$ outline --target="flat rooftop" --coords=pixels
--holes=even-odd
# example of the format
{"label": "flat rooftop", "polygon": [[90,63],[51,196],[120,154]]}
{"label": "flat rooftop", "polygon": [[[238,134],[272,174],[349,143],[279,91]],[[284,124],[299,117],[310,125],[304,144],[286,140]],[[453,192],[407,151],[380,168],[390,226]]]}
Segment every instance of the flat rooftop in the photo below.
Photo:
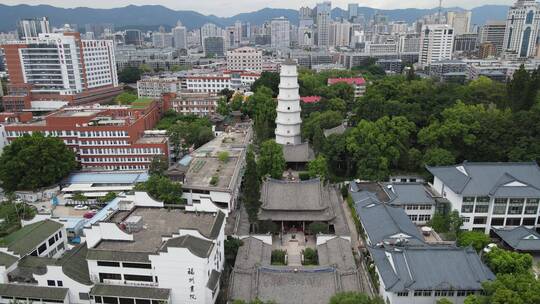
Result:
{"label": "flat rooftop", "polygon": [[142,137],[138,139],[136,143],[143,144],[159,144],[164,143],[167,141],[167,137],[165,136],[149,136],[145,137]]}
{"label": "flat rooftop", "polygon": [[192,229],[197,230],[204,236],[208,238],[215,238],[223,225],[224,217],[222,213],[212,214],[214,213],[188,212],[177,209],[147,208],[138,207],[130,211],[118,211],[112,214],[108,221],[119,225],[125,222],[128,218],[139,215],[142,219],[142,224],[143,228],[139,231],[131,233],[133,236],[133,241],[103,240],[91,250],[119,251],[128,252],[155,253],[164,245],[163,237],[170,236],[174,234],[178,234],[180,229]]}
{"label": "flat rooftop", "polygon": [[61,111],[55,114],[54,115],[54,116],[61,117],[88,117],[93,116],[98,114],[103,111],[101,110],[93,110],[79,111],[73,110],[75,111],[69,110],[65,110],[67,111]]}
{"label": "flat rooftop", "polygon": [[[188,188],[216,188],[229,189],[236,179],[240,171],[240,165],[251,136],[251,130],[242,128],[233,131],[220,134],[220,135],[191,153],[191,160],[185,178],[184,185]],[[223,162],[218,159],[221,152],[227,152],[229,157],[227,161]],[[211,184],[213,175],[217,177],[216,184]]]}

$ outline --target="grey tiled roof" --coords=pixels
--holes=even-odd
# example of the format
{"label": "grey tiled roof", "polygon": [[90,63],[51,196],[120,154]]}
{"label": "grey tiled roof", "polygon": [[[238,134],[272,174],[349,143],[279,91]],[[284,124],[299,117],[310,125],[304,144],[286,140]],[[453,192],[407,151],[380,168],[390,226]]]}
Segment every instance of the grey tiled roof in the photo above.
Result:
{"label": "grey tiled roof", "polygon": [[350,241],[340,238],[334,238],[323,244],[317,246],[320,266],[274,266],[270,265],[272,246],[267,244],[260,240],[253,237],[243,238],[243,244],[239,249],[229,287],[229,299],[240,299],[246,301],[250,301],[258,298],[265,301],[274,301],[281,304],[295,304],[299,303],[314,304],[327,304],[332,295],[338,292],[349,291],[363,291],[352,254]]}
{"label": "grey tiled roof", "polygon": [[314,159],[315,159],[315,155],[308,142],[296,145],[283,145],[283,154],[286,162],[302,163],[306,163]]}
{"label": "grey tiled roof", "polygon": [[19,260],[19,258],[3,252],[0,252],[0,266],[4,266],[7,268],[12,265]]}
{"label": "grey tiled roof", "polygon": [[384,183],[382,186],[390,198],[389,203],[393,205],[414,204],[420,204],[433,205],[435,204],[435,200],[426,189],[423,183]]}
{"label": "grey tiled roof", "polygon": [[68,292],[68,288],[50,287],[40,287],[31,285],[17,284],[0,284],[0,296],[17,297],[21,298],[46,299],[59,301],[63,301],[66,297]]}
{"label": "grey tiled roof", "polygon": [[514,196],[523,197],[540,197],[540,169],[535,162],[509,163],[483,163],[465,162],[461,165],[434,167],[427,167],[427,170],[439,179],[454,192],[462,195],[493,196],[510,197]]}
{"label": "grey tiled roof", "polygon": [[195,255],[201,258],[205,258],[209,257],[213,247],[213,242],[206,240],[190,235],[186,235],[177,237],[167,240],[161,250],[162,251],[167,251],[168,248],[185,248]]}
{"label": "grey tiled roof", "polygon": [[131,286],[119,285],[113,285],[97,284],[91,289],[90,294],[94,296],[108,296],[119,297],[136,298],[143,299],[164,300],[168,300],[170,297],[170,289],[157,288],[149,287]]}
{"label": "grey tiled roof", "polygon": [[533,229],[529,229],[523,226],[519,226],[514,228],[506,228],[500,229],[492,228],[493,232],[499,236],[504,242],[514,250],[525,251],[540,251],[540,234]]}
{"label": "grey tiled roof", "polygon": [[23,256],[31,253],[31,251],[49,238],[55,232],[64,226],[60,223],[46,219],[48,220],[41,221],[25,226],[20,229],[1,239],[0,240],[0,247],[7,247],[9,251],[13,252],[17,255]]}
{"label": "grey tiled roof", "polygon": [[214,290],[219,282],[219,281],[221,274],[222,273],[215,270],[212,270],[212,271],[208,280],[206,287],[211,290]]}
{"label": "grey tiled roof", "polygon": [[88,264],[86,258],[88,251],[86,243],[82,245],[76,246],[66,253],[57,261],[57,265],[61,266],[63,271],[67,276],[76,281],[82,284],[91,285],[92,283],[90,279],[89,274]]}
{"label": "grey tiled roof", "polygon": [[415,244],[424,244],[423,238],[419,230],[409,218],[403,209],[398,207],[394,207],[379,201],[374,193],[364,191],[362,192],[352,193],[353,199],[355,203],[355,208],[362,225],[372,244],[377,244],[383,242],[391,242],[400,239],[406,239],[408,243]]}
{"label": "grey tiled roof", "polygon": [[482,290],[482,282],[495,279],[494,275],[481,261],[477,253],[471,248],[463,248],[439,246],[433,247],[422,246],[418,247],[384,248],[368,247],[387,291],[397,292],[411,290]]}
{"label": "grey tiled roof", "polygon": [[341,124],[333,128],[327,129],[324,130],[324,136],[327,137],[328,137],[333,134],[343,134],[347,129],[344,124]]}
{"label": "grey tiled roof", "polygon": [[88,249],[87,258],[89,260],[99,260],[116,261],[135,262],[146,263],[150,262],[149,257],[148,259],[149,253],[147,252],[134,252],[120,251],[104,250],[100,250]]}

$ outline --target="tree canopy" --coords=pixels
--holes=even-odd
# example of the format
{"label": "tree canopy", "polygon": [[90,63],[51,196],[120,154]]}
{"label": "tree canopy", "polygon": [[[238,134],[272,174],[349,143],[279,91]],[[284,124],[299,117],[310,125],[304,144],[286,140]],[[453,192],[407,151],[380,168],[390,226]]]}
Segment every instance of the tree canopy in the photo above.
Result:
{"label": "tree canopy", "polygon": [[179,204],[183,203],[182,194],[183,193],[181,184],[175,182],[164,176],[155,175],[151,175],[146,182],[137,184],[135,189],[139,191],[145,191],[156,200],[162,201],[167,204]]}
{"label": "tree canopy", "polygon": [[372,298],[367,295],[363,293],[353,292],[340,292],[331,297],[329,304],[383,304],[385,303],[383,299],[379,297]]}
{"label": "tree canopy", "polygon": [[269,176],[276,179],[281,179],[283,172],[285,168],[285,160],[283,154],[282,146],[276,143],[275,141],[270,139],[262,143],[258,160],[257,162],[258,172],[261,177]]}
{"label": "tree canopy", "polygon": [[491,241],[490,237],[482,232],[474,231],[465,231],[458,234],[457,240],[457,246],[464,247],[471,246],[478,252],[479,252],[488,245]]}
{"label": "tree canopy", "polygon": [[2,183],[1,187],[9,192],[19,190],[33,190],[55,184],[65,177],[73,170],[77,167],[75,153],[63,143],[63,141],[55,137],[47,137],[40,133],[34,133],[31,135],[25,135],[16,139],[9,145],[5,147],[0,159],[0,180]]}

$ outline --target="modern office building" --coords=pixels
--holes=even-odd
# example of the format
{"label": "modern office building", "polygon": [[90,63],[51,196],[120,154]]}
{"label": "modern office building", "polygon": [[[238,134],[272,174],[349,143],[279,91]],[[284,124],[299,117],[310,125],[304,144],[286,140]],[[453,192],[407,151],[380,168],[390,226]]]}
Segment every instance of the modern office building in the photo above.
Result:
{"label": "modern office building", "polygon": [[420,39],[420,55],[419,62],[422,67],[429,66],[432,62],[452,59],[452,55],[454,38],[454,31],[451,26],[444,24],[428,24],[423,26]]}
{"label": "modern office building", "polygon": [[207,37],[203,40],[203,44],[204,52],[207,57],[222,57],[224,56],[225,46],[224,38],[222,37]]}
{"label": "modern office building", "polygon": [[168,157],[169,153],[168,139],[164,136],[156,136],[145,134],[145,130],[151,130],[157,123],[165,109],[162,103],[148,99],[133,102],[130,106],[90,106],[66,107],[45,117],[5,124],[5,131],[9,142],[23,135],[40,132],[48,136],[59,137],[70,148],[76,153],[77,160],[83,168],[94,168],[108,170],[136,170],[147,169],[153,158],[157,156]]}
{"label": "modern office building", "polygon": [[284,17],[280,17],[272,19],[271,24],[271,46],[274,48],[290,48],[290,23],[288,19]]}
{"label": "modern office building", "polygon": [[236,49],[227,52],[226,56],[227,64],[227,69],[234,71],[247,71],[262,72],[262,50],[257,49],[250,47],[244,47]]}
{"label": "modern office building", "polygon": [[17,32],[19,40],[24,40],[28,38],[33,38],[37,37],[41,34],[52,33],[50,26],[49,21],[47,17],[35,17],[37,18],[23,19],[19,20],[17,24]]}
{"label": "modern office building", "polygon": [[126,45],[129,45],[142,46],[143,42],[144,42],[143,35],[141,31],[137,29],[126,29],[124,33],[124,41]]}
{"label": "modern office building", "polygon": [[302,143],[301,134],[301,122],[302,124],[297,68],[296,63],[291,58],[281,64],[279,91],[277,109],[275,139],[278,144],[285,145],[298,145]]}
{"label": "modern office building", "polygon": [[19,111],[26,110],[41,111],[54,110],[66,105],[80,104],[94,102],[102,102],[111,100],[122,91],[118,83],[113,41],[103,40],[82,40],[79,33],[56,33],[52,34],[41,34],[36,38],[28,38],[25,42],[6,44],[1,46],[4,50],[7,69],[10,83],[8,95],[4,97],[3,102],[4,108],[8,111]]}
{"label": "modern office building", "polygon": [[332,22],[330,26],[329,37],[329,45],[337,47],[348,47],[350,44],[351,28],[351,24],[348,22]]}
{"label": "modern office building", "polygon": [[474,33],[465,33],[467,34],[456,35],[454,39],[454,52],[462,53],[467,54],[472,54],[472,53],[477,51],[478,47],[478,34]]}
{"label": "modern office building", "polygon": [[156,99],[161,98],[162,94],[167,93],[176,93],[182,89],[182,80],[175,77],[168,78],[152,77],[144,78],[138,81],[137,82],[137,92],[139,98],[152,98]]}
{"label": "modern office building", "polygon": [[164,94],[162,98],[169,104],[171,109],[184,115],[196,115],[202,117],[206,117],[214,115],[216,112],[217,105],[220,98],[216,93],[182,92],[178,93],[170,93]]}
{"label": "modern office building", "polygon": [[428,171],[434,176],[433,188],[451,203],[451,209],[458,211],[464,222],[461,229],[480,231],[488,234],[492,228],[525,226],[532,229],[540,229],[539,205],[540,199],[540,169],[536,163],[480,163],[466,162],[458,165],[438,167],[427,167]]}
{"label": "modern office building", "polygon": [[186,27],[182,25],[180,21],[178,21],[177,26],[172,29],[173,43],[174,47],[178,49],[187,49],[187,29]]}
{"label": "modern office building", "polygon": [[514,5],[509,8],[506,23],[505,35],[504,39],[503,48],[504,55],[510,58],[527,58],[534,57],[536,54],[538,36],[540,25],[540,4],[533,0],[517,0]]}
{"label": "modern office building", "polygon": [[153,32],[152,35],[152,45],[156,48],[169,48],[173,47],[173,35],[174,34],[165,32],[164,26],[160,26],[159,31],[157,32]]}
{"label": "modern office building", "polygon": [[321,3],[317,3],[316,8],[316,15],[317,37],[317,45],[320,47],[328,47],[330,40],[330,34],[331,12],[331,1],[326,1]]}
{"label": "modern office building", "polygon": [[503,48],[504,39],[505,35],[506,27],[506,21],[489,21],[480,28],[479,35],[479,42],[480,44],[488,42],[492,43],[495,47],[496,51],[496,54],[500,54]]}
{"label": "modern office building", "polygon": [[358,16],[358,7],[359,7],[358,3],[352,3],[348,4],[348,15],[349,21],[353,20],[354,18]]}
{"label": "modern office building", "polygon": [[460,35],[470,33],[470,27],[472,12],[470,11],[448,11],[447,14],[447,22],[454,30],[456,35]]}

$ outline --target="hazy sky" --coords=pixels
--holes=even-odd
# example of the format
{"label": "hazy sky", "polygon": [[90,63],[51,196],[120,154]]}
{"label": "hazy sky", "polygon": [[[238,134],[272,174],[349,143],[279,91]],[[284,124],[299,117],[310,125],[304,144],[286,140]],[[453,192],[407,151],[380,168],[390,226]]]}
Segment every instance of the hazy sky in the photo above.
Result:
{"label": "hazy sky", "polygon": [[[78,7],[82,6],[100,8],[106,8],[126,6],[130,4],[137,5],[151,4],[162,5],[177,10],[194,10],[204,14],[214,14],[220,16],[230,16],[238,13],[254,11],[265,7],[280,8],[288,8],[297,9],[301,6],[312,6],[323,0],[211,0],[113,0],[93,0],[89,1],[69,0],[0,0],[0,3],[9,5],[18,4],[27,4],[31,5],[40,4],[47,4],[62,7]],[[332,5],[346,8],[348,3],[357,3],[361,6],[386,9],[415,7],[418,8],[431,8],[438,5],[438,0],[364,0],[360,1],[348,0],[333,0]],[[448,7],[461,6],[459,7],[470,8],[486,4],[512,4],[516,0],[450,0],[443,1],[443,6]]]}

